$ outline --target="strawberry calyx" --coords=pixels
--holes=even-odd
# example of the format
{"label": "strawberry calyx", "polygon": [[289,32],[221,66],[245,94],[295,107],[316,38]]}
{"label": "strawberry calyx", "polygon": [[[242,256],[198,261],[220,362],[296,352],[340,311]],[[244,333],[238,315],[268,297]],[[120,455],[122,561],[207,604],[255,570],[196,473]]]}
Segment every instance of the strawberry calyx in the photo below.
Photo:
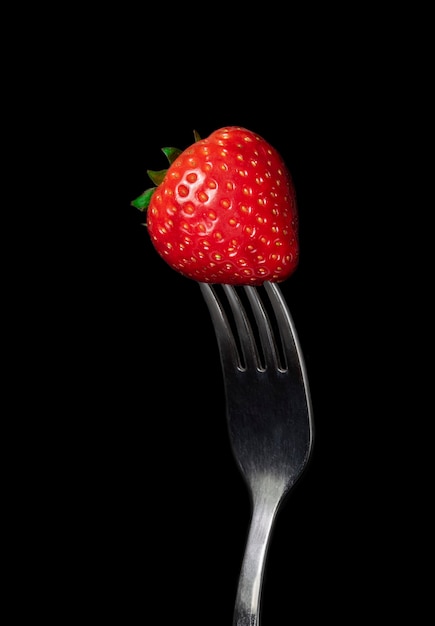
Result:
{"label": "strawberry calyx", "polygon": [[[152,195],[164,179],[168,168],[166,168],[158,171],[146,170],[149,177],[154,184],[154,187],[148,188],[139,196],[130,204],[141,211],[147,211]],[[170,165],[181,153],[180,149],[172,147],[166,147],[161,149],[165,155]]]}
{"label": "strawberry calyx", "polygon": [[[131,202],[131,205],[143,212],[147,210],[152,196],[157,188],[163,181],[169,168],[156,171],[152,170],[147,170],[147,174],[150,179],[154,183],[154,187],[148,188],[139,196]],[[182,152],[182,150],[174,147],[165,147],[160,150],[165,154],[170,166],[174,161]],[[193,131],[195,142],[199,141],[201,138],[196,130]]]}

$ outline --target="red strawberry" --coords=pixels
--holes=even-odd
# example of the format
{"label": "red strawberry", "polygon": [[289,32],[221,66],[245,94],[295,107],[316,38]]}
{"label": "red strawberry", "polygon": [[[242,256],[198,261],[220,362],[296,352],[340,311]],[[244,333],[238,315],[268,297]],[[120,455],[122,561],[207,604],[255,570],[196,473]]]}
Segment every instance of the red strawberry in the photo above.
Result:
{"label": "red strawberry", "polygon": [[280,155],[267,141],[254,132],[241,127],[231,126],[217,129],[208,138],[202,139],[195,133],[196,142],[182,152],[173,148],[163,148],[170,164],[169,169],[158,172],[148,171],[150,178],[158,186],[146,191],[131,204],[147,212],[147,226],[151,240],[158,253],[172,268],[186,277],[201,282],[240,285],[261,285],[264,281],[281,282],[288,278],[297,267],[299,256],[297,207],[294,186],[289,172]]}

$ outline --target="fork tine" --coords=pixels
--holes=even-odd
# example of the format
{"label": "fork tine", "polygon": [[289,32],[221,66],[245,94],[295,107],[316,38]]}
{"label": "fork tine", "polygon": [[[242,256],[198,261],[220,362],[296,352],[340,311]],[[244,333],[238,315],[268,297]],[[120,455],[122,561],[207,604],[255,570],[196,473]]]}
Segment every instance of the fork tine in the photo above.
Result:
{"label": "fork tine", "polygon": [[234,286],[224,284],[223,287],[230,305],[234,317],[245,365],[248,368],[254,367],[261,370],[261,364],[259,355],[250,323],[246,311]]}
{"label": "fork tine", "polygon": [[286,303],[278,286],[275,283],[267,282],[264,285],[276,317],[278,322],[278,326],[284,355],[286,362],[286,367],[296,373],[301,374],[305,379],[305,385],[307,385],[303,355],[300,346],[294,323]]}
{"label": "fork tine", "polygon": [[200,288],[210,313],[215,331],[221,358],[222,366],[224,369],[233,368],[235,363],[239,370],[243,368],[239,355],[234,337],[224,309],[215,291],[211,285],[207,283],[199,283]]}
{"label": "fork tine", "polygon": [[245,289],[256,321],[265,362],[266,369],[271,363],[275,368],[279,368],[279,360],[274,336],[267,312],[256,288],[252,286],[247,286]]}

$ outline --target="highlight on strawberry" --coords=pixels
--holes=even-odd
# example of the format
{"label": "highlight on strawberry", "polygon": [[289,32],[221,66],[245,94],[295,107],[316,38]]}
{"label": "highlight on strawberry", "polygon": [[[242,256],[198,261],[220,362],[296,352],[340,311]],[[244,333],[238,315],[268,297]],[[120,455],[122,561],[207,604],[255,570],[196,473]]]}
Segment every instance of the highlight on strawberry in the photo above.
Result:
{"label": "highlight on strawberry", "polygon": [[203,140],[194,130],[194,143],[183,151],[176,148],[161,148],[169,163],[168,169],[158,171],[148,170],[147,174],[154,184],[130,204],[146,213],[146,225],[152,242],[157,252],[171,268],[188,278],[201,282],[240,285],[262,285],[265,281],[283,282],[295,271],[299,260],[298,215],[295,190],[291,174],[277,150],[258,134],[240,126],[228,126],[216,130]]}

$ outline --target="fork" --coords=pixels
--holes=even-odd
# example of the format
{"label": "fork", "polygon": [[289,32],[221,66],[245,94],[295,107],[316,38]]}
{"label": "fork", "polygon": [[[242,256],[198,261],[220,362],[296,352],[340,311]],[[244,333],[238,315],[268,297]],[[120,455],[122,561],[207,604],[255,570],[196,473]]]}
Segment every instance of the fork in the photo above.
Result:
{"label": "fork", "polygon": [[272,531],[279,507],[302,474],[310,458],[313,441],[312,405],[306,369],[294,323],[277,283],[265,282],[261,287],[199,284],[212,320],[219,350],[224,383],[229,437],[233,453],[249,491],[252,510],[250,525],[240,572],[233,617],[233,626],[260,626],[260,604],[266,557]]}

